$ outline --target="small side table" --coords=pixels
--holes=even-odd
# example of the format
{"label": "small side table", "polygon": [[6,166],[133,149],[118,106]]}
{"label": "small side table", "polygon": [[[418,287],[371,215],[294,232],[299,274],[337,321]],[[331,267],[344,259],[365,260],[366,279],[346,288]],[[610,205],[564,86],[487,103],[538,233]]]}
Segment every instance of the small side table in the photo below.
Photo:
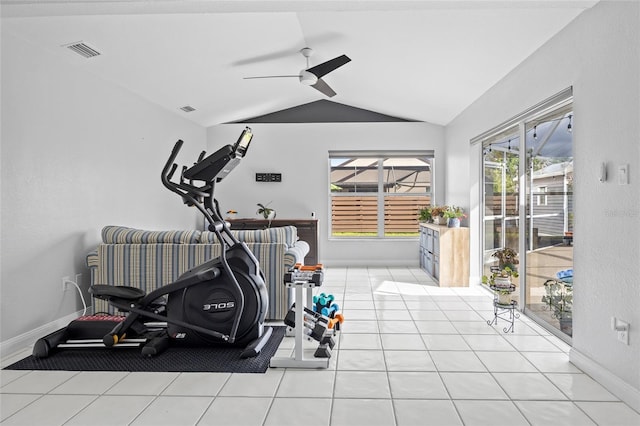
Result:
{"label": "small side table", "polygon": [[[503,330],[505,333],[514,332],[514,325],[515,319],[519,318],[520,316],[516,309],[517,305],[517,301],[511,300],[508,304],[500,302],[498,296],[500,291],[504,291],[508,289],[498,287],[491,285],[490,287],[494,294],[493,307],[494,305],[494,316],[492,320],[487,320],[487,324],[492,326],[497,325],[498,319],[502,319],[508,323],[508,327],[504,327]],[[511,284],[509,289],[509,293],[515,292],[515,285]]]}

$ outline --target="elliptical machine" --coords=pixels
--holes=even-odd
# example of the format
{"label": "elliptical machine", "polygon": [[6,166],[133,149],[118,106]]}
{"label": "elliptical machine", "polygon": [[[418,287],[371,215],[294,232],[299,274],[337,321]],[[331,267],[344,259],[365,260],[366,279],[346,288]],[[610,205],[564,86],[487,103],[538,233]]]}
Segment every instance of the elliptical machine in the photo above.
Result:
{"label": "elliptical machine", "polygon": [[[174,162],[183,144],[182,140],[177,141],[162,172],[162,181],[165,187],[181,196],[185,204],[196,207],[205,217],[209,223],[208,230],[214,233],[221,246],[221,255],[185,272],[175,281],[146,294],[140,289],[128,286],[92,285],[89,290],[93,296],[108,301],[110,305],[128,314],[119,322],[101,339],[105,347],[115,347],[126,340],[126,336],[145,336],[142,351],[143,356],[153,356],[162,352],[173,343],[197,346],[222,344],[246,347],[241,354],[241,359],[258,355],[271,336],[272,328],[264,326],[268,304],[268,295],[263,274],[255,257],[245,244],[237,240],[230,231],[229,226],[222,218],[214,194],[215,185],[227,176],[246,154],[252,138],[251,128],[246,127],[234,145],[226,145],[204,159],[205,152],[201,153],[196,163],[190,168],[184,166],[177,182],[171,181],[178,166]],[[34,349],[34,355],[48,356],[50,350],[61,344],[65,334],[60,330],[54,339],[48,336],[40,340]],[[144,324],[150,321],[166,323],[166,330],[152,331]],[[166,304],[157,302],[166,300]]]}

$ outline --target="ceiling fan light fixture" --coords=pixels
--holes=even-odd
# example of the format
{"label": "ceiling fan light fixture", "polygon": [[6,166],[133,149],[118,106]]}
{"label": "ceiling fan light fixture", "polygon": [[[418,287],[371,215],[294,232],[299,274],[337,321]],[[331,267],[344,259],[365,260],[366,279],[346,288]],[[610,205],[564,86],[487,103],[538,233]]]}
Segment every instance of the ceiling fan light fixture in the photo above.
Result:
{"label": "ceiling fan light fixture", "polygon": [[302,84],[306,85],[311,86],[317,83],[318,79],[319,78],[315,75],[305,70],[301,70],[299,75],[299,79]]}

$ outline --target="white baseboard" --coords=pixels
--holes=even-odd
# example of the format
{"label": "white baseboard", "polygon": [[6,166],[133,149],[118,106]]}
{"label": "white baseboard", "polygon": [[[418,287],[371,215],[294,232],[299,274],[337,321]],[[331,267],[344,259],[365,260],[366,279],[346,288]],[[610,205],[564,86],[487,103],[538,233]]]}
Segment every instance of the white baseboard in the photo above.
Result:
{"label": "white baseboard", "polygon": [[80,310],[57,320],[43,325],[37,328],[2,342],[0,342],[0,358],[2,359],[17,352],[33,346],[38,339],[47,335],[68,325],[72,321],[82,315],[83,310]]}
{"label": "white baseboard", "polygon": [[640,412],[640,390],[635,388],[590,358],[573,348],[569,352],[570,361],[577,367],[590,376],[610,392],[623,401],[636,411]]}

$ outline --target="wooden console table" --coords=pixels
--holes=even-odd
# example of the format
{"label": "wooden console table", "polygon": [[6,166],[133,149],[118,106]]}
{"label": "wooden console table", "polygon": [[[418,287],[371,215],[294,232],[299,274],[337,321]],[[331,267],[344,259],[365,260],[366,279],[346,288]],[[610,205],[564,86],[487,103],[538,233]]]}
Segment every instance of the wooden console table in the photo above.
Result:
{"label": "wooden console table", "polygon": [[228,220],[232,229],[237,230],[265,229],[269,227],[278,227],[291,225],[296,227],[299,239],[307,242],[310,247],[309,252],[305,257],[305,264],[310,265],[314,265],[320,263],[318,257],[318,223],[317,219],[278,219],[270,220],[246,218],[244,219],[236,219]]}

